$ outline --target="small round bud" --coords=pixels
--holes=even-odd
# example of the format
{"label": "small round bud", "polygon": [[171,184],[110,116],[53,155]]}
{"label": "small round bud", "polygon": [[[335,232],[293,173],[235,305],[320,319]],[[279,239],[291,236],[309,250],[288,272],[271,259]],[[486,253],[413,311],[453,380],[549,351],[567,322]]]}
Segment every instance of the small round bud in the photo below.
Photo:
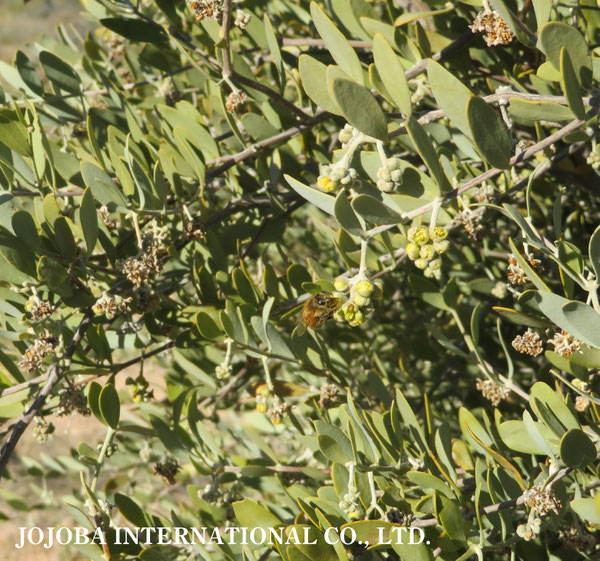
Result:
{"label": "small round bud", "polygon": [[401,161],[399,158],[395,157],[391,157],[386,160],[385,165],[388,170],[392,171],[400,169]]}
{"label": "small round bud", "polygon": [[359,307],[364,307],[369,305],[371,301],[370,298],[364,297],[359,294],[357,294],[354,298],[353,300],[355,304]]}
{"label": "small round bud", "polygon": [[373,294],[374,286],[372,282],[367,280],[363,280],[356,284],[355,290],[358,295],[365,297],[369,297]]}
{"label": "small round bud", "polygon": [[423,270],[427,268],[428,264],[429,263],[427,259],[420,258],[415,261],[415,266],[420,269]]}
{"label": "small round bud", "polygon": [[436,270],[440,269],[441,265],[441,260],[439,259],[434,259],[428,262],[428,268],[435,271]]}
{"label": "small round bud", "polygon": [[446,238],[448,234],[448,232],[445,228],[441,227],[437,226],[439,227],[431,228],[429,230],[429,234],[432,240],[436,241],[438,240],[442,240]]}
{"label": "small round bud", "polygon": [[429,230],[426,226],[422,226],[416,229],[414,236],[414,242],[419,245],[426,244],[429,240]]}
{"label": "small round bud", "polygon": [[409,258],[414,261],[414,260],[419,258],[420,254],[420,248],[415,244],[411,242],[411,243],[407,244],[406,248],[406,252]]}
{"label": "small round bud", "polygon": [[398,169],[391,171],[391,180],[396,183],[399,183],[402,179],[403,174],[402,170]]}
{"label": "small round bud", "polygon": [[442,254],[446,252],[448,250],[450,246],[450,242],[447,240],[437,240],[433,242],[433,247],[437,253]]}
{"label": "small round bud", "polygon": [[262,402],[261,403],[257,403],[257,411],[260,413],[264,413],[267,411],[267,407],[266,403]]}
{"label": "small round bud", "polygon": [[427,245],[423,245],[420,249],[420,257],[423,259],[431,259],[435,255],[435,251],[433,245],[429,244],[425,244]]}
{"label": "small round bud", "polygon": [[360,516],[360,513],[358,509],[357,509],[353,511],[349,513],[348,512],[348,517],[353,520],[357,520]]}
{"label": "small round bud", "polygon": [[387,168],[383,167],[378,170],[377,175],[378,178],[388,181],[391,179],[391,173]]}

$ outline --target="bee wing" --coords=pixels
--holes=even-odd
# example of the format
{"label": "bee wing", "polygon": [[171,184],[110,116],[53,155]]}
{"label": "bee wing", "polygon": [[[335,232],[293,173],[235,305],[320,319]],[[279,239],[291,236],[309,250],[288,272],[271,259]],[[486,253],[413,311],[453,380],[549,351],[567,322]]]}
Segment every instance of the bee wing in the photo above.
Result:
{"label": "bee wing", "polygon": [[307,326],[305,322],[300,318],[296,327],[294,331],[299,336],[301,336],[305,334],[307,330]]}

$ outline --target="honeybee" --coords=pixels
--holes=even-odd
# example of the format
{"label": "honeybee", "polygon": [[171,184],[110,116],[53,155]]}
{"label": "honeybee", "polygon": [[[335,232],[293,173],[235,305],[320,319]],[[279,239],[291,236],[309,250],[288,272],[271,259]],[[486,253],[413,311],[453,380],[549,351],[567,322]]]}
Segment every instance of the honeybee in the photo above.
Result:
{"label": "honeybee", "polygon": [[308,299],[303,306],[302,315],[298,330],[298,334],[302,335],[308,327],[315,330],[320,329],[328,320],[332,319],[334,313],[338,310],[342,303],[342,299],[330,293],[323,292],[319,292]]}

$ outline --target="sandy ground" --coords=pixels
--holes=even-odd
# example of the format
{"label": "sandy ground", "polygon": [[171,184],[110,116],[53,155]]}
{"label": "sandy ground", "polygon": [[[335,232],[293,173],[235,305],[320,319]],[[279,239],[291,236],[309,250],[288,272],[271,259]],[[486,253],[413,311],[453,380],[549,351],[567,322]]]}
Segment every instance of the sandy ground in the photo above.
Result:
{"label": "sandy ground", "polygon": [[[17,453],[9,465],[11,480],[0,480],[0,513],[5,515],[9,520],[0,521],[0,561],[78,561],[87,559],[70,548],[61,546],[45,549],[39,546],[28,546],[16,550],[15,545],[20,538],[19,527],[34,527],[64,526],[71,527],[76,525],[66,509],[62,505],[61,497],[80,487],[79,474],[74,472],[71,478],[55,477],[47,479],[45,485],[50,496],[46,501],[40,495],[40,488],[45,487],[42,478],[28,475],[22,460],[26,457],[43,464],[42,458],[44,454],[51,457],[69,456],[71,448],[76,448],[80,442],[85,442],[94,448],[103,440],[106,433],[105,427],[93,416],[85,417],[77,415],[72,420],[68,417],[51,417],[56,429],[50,440],[44,443],[38,443],[32,434],[32,426],[30,426],[18,444]],[[162,370],[154,364],[149,363],[144,366],[144,373],[154,391],[156,398],[161,399],[165,396]],[[9,505],[2,495],[4,491],[15,493],[24,498],[28,504],[40,505],[46,502],[52,505],[42,509],[34,509],[28,512],[19,511]],[[125,389],[125,381],[128,376],[135,377],[139,372],[138,367],[132,367],[121,372],[117,378],[117,386],[119,390]]]}

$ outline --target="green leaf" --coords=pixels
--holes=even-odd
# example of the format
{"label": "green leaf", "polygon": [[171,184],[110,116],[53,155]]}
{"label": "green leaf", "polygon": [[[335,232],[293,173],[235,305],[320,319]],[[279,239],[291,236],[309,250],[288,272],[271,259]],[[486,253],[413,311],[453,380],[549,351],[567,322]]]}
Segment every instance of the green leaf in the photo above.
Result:
{"label": "green leaf", "polygon": [[[302,524],[294,524],[285,528],[286,535],[290,536],[290,532],[294,531],[294,535],[301,537],[300,541],[294,546],[307,558],[311,561],[339,561],[339,558],[333,546],[327,543],[322,532],[314,526],[310,526]],[[291,540],[288,536],[289,543],[296,543],[292,536]],[[306,536],[306,541],[303,536]]]}
{"label": "green leaf", "polygon": [[37,230],[37,226],[33,218],[30,213],[22,210],[20,210],[12,215],[11,223],[13,231],[18,238],[33,252],[39,252],[42,246],[41,240]]}
{"label": "green leaf", "polygon": [[19,50],[16,55],[15,62],[15,66],[19,74],[23,81],[33,92],[39,96],[44,96],[44,86],[42,81],[37,73],[34,64],[23,51]]}
{"label": "green leaf", "polygon": [[147,516],[141,507],[132,499],[128,496],[120,493],[115,493],[114,497],[115,503],[123,517],[136,526],[140,527],[144,527],[148,525],[149,521]]}
{"label": "green leaf", "polygon": [[547,328],[552,327],[553,323],[549,321],[530,314],[525,313],[514,309],[495,306],[492,309],[501,316],[516,324],[534,328]]}
{"label": "green leaf", "polygon": [[553,0],[533,0],[532,2],[536,18],[538,33],[542,26],[549,21],[553,4]]}
{"label": "green leaf", "polygon": [[75,94],[81,93],[82,89],[81,79],[72,67],[54,54],[48,51],[42,51],[39,56],[40,62],[48,79],[52,83],[57,94],[64,92]]}
{"label": "green leaf", "polygon": [[338,65],[358,84],[364,84],[364,77],[361,63],[353,48],[336,26],[331,20],[315,2],[311,2],[310,10],[314,24],[319,34],[325,43],[331,55]]}
{"label": "green leaf", "polygon": [[321,452],[330,460],[337,463],[344,464],[354,459],[351,442],[345,434],[341,432],[338,428],[323,421],[317,421],[315,424],[318,435],[318,441]]}
{"label": "green leaf", "polygon": [[584,468],[596,460],[597,455],[595,445],[587,434],[579,429],[570,429],[562,438],[560,444],[560,457],[565,465],[572,468]]}
{"label": "green leaf", "polygon": [[109,383],[104,386],[100,392],[98,400],[100,413],[106,425],[115,430],[117,429],[119,423],[120,413],[120,400],[116,389],[114,385]]}
{"label": "green leaf", "polygon": [[298,67],[304,90],[310,99],[318,106],[332,114],[340,115],[341,113],[339,108],[329,94],[327,78],[327,66],[308,55],[302,54],[299,58],[299,63]]}
{"label": "green leaf", "polygon": [[561,85],[569,106],[578,119],[585,119],[585,110],[582,98],[582,91],[580,86],[568,52],[566,48],[562,47],[560,54],[560,63]]}
{"label": "green leaf", "polygon": [[570,506],[577,514],[580,518],[582,522],[586,524],[589,523],[597,525],[600,525],[600,493],[596,493],[593,498],[583,498],[575,499],[570,502]]}
{"label": "green leaf", "polygon": [[0,108],[0,142],[12,150],[23,156],[27,156],[31,154],[31,150],[28,137],[27,131],[25,127],[21,122],[16,112],[10,110],[5,108]]}
{"label": "green leaf", "polygon": [[353,209],[368,222],[376,225],[395,224],[403,222],[403,217],[379,200],[369,195],[364,194],[356,197],[352,202]]}
{"label": "green leaf", "polygon": [[195,318],[195,323],[198,330],[203,337],[207,339],[216,339],[220,338],[223,334],[221,330],[216,323],[207,313],[203,312],[199,312]]}
{"label": "green leaf", "polygon": [[436,181],[441,191],[446,192],[452,190],[451,185],[442,168],[432,142],[423,127],[420,125],[415,117],[411,116],[406,120],[406,128],[410,138],[419,154],[432,175]]}
{"label": "green leaf", "polygon": [[90,189],[94,197],[100,204],[108,206],[110,211],[120,207],[122,211],[127,209],[127,201],[111,177],[99,167],[84,160],[81,165],[81,172],[85,183]]}
{"label": "green leaf", "polygon": [[62,257],[70,261],[74,259],[77,253],[77,247],[69,222],[64,216],[60,216],[54,221],[55,238],[61,253]]}
{"label": "green leaf", "polygon": [[461,509],[457,503],[453,500],[451,500],[444,496],[440,496],[440,500],[443,508],[439,511],[439,519],[442,526],[451,539],[464,543],[466,541],[465,522]]}
{"label": "green leaf", "polygon": [[435,98],[439,106],[446,114],[452,123],[456,127],[467,136],[471,136],[471,132],[467,120],[467,104],[473,93],[457,78],[437,62],[433,60],[429,60],[427,66],[427,72],[430,84]]}
{"label": "green leaf", "polygon": [[597,279],[600,279],[600,225],[594,232],[590,238],[588,248],[589,258]]}
{"label": "green leaf", "polygon": [[387,127],[387,120],[379,104],[367,88],[355,82],[345,79],[335,78],[332,83],[332,89],[335,101],[339,107],[343,115],[348,121],[353,126],[361,132],[367,135],[382,141],[387,142],[388,138]]}
{"label": "green leaf", "polygon": [[422,489],[438,491],[448,498],[455,498],[455,495],[451,487],[450,487],[443,481],[437,477],[428,473],[415,471],[408,471],[406,474],[407,479]]}
{"label": "green leaf", "polygon": [[588,46],[587,42],[581,33],[573,27],[564,23],[552,21],[545,24],[540,31],[539,40],[544,51],[548,59],[557,70],[561,71],[561,52],[564,47],[568,53],[576,77],[581,85],[585,88],[590,87],[592,78],[591,65],[591,61],[588,51]]}
{"label": "green leaf", "polygon": [[398,408],[398,410],[409,432],[410,439],[415,442],[422,452],[426,452],[428,450],[427,441],[423,429],[406,398],[399,389],[397,389],[395,402]]}
{"label": "green leaf", "polygon": [[276,528],[283,525],[279,518],[262,506],[248,499],[244,499],[233,503],[232,506],[236,518],[240,523],[242,527],[253,528],[261,528],[267,531],[271,528]]}
{"label": "green leaf", "polygon": [[82,197],[80,209],[80,221],[86,244],[88,255],[91,255],[96,244],[98,236],[98,225],[97,214],[93,197],[90,188],[86,188]]}
{"label": "green leaf", "polygon": [[579,429],[580,427],[578,422],[574,415],[556,391],[543,382],[537,382],[531,387],[530,394],[530,406],[540,421],[541,421],[557,435],[562,438],[565,432],[572,429]]}
{"label": "green leaf", "polygon": [[500,169],[508,169],[512,147],[511,136],[502,118],[493,108],[480,98],[473,96],[468,99],[466,111],[468,126],[476,148],[491,165]]}
{"label": "green leaf", "polygon": [[[511,420],[499,424],[499,433],[502,440],[509,449],[526,454],[547,455],[546,447],[536,442],[529,434],[523,421],[517,420]],[[536,427],[541,434],[545,434],[548,437],[553,437],[553,434],[546,426],[537,421]]]}
{"label": "green leaf", "polygon": [[414,275],[409,275],[409,283],[413,292],[430,305],[442,310],[449,311],[450,309],[444,300],[443,295],[440,290],[440,288],[431,281],[420,276]]}
{"label": "green leaf", "polygon": [[104,18],[99,21],[103,26],[133,42],[164,43],[168,38],[160,26],[143,20],[131,18]]}
{"label": "green leaf", "polygon": [[562,122],[574,120],[575,116],[569,108],[552,102],[542,102],[513,98],[508,99],[510,103],[508,110],[510,117],[525,124],[533,124],[537,121]]}
{"label": "green leaf", "polygon": [[289,175],[285,174],[284,176],[289,184],[299,195],[331,216],[335,215],[335,199],[334,197],[312,188],[298,181]]}
{"label": "green leaf", "polygon": [[335,216],[341,227],[351,235],[360,236],[364,231],[364,222],[358,218],[353,208],[351,205],[345,190],[341,189],[336,198],[334,208]]}
{"label": "green leaf", "polygon": [[54,290],[64,285],[68,278],[69,277],[68,272],[64,266],[52,257],[46,256],[41,256],[37,265],[37,272],[38,276],[42,282],[46,283],[48,287]]}
{"label": "green leaf", "polygon": [[281,85],[285,84],[285,71],[281,51],[273,27],[269,18],[268,12],[265,12],[264,17],[264,21],[265,33],[269,49],[279,76],[279,84]]}
{"label": "green leaf", "polygon": [[412,114],[411,94],[405,74],[405,70],[401,63],[399,58],[383,35],[378,33],[374,35],[373,44],[373,53],[374,61],[378,71],[379,76],[396,106],[406,115]]}
{"label": "green leaf", "polygon": [[96,381],[93,381],[89,383],[87,398],[88,405],[93,415],[104,424],[105,422],[100,411],[99,401],[99,397],[102,390],[102,386]]}

